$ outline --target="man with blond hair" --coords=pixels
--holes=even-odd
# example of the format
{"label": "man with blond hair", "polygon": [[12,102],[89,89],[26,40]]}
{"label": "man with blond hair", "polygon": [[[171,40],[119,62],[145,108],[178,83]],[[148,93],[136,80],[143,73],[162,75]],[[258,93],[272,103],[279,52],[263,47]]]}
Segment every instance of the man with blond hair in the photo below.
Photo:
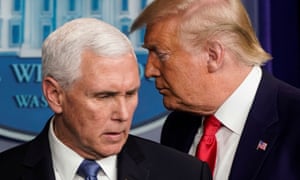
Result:
{"label": "man with blond hair", "polygon": [[132,26],[132,31],[146,24],[146,30],[143,47],[149,51],[145,72],[146,77],[155,78],[155,86],[163,96],[163,102],[166,108],[173,111],[168,117],[163,126],[161,138],[161,143],[190,154],[208,163],[215,179],[220,180],[228,179],[233,180],[271,180],[286,179],[293,180],[300,179],[300,149],[299,132],[300,122],[299,112],[300,106],[300,90],[285,83],[275,78],[261,67],[272,57],[261,46],[255,34],[247,13],[240,0],[154,0],[137,18]]}

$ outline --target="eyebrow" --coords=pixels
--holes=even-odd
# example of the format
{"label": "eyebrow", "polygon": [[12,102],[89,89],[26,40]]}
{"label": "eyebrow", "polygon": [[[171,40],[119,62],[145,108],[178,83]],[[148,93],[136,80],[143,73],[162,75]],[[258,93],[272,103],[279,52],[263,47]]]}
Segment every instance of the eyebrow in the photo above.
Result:
{"label": "eyebrow", "polygon": [[148,45],[144,44],[141,46],[146,49],[148,49]]}
{"label": "eyebrow", "polygon": [[125,92],[127,93],[131,93],[138,92],[140,87],[137,87],[131,90]]}
{"label": "eyebrow", "polygon": [[149,45],[143,44],[142,47],[151,51],[157,51],[157,49],[158,49],[156,45]]}
{"label": "eyebrow", "polygon": [[[105,91],[97,92],[93,94],[97,96],[98,95],[109,95],[114,96],[115,95],[122,94],[118,91],[114,91],[106,90]],[[140,87],[136,87],[136,88],[129,90],[125,92],[126,94],[131,93],[138,92],[138,91]]]}

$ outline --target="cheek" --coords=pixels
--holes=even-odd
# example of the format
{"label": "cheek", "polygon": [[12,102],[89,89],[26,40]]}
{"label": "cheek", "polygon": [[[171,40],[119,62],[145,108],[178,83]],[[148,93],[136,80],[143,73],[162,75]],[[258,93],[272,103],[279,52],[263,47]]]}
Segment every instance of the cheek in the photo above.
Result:
{"label": "cheek", "polygon": [[103,120],[108,117],[109,110],[104,107],[100,107],[93,103],[87,103],[89,102],[81,103],[85,101],[73,101],[67,105],[69,106],[65,108],[65,116],[68,116],[68,119],[72,119],[77,125],[78,131],[83,131],[78,133],[87,133],[85,134],[94,133],[93,131],[98,130],[102,128],[101,124],[105,123],[104,122]]}
{"label": "cheek", "polygon": [[130,106],[131,111],[134,112],[138,104],[138,99],[139,101],[138,96],[137,94],[132,100],[129,106]]}
{"label": "cheek", "polygon": [[171,80],[170,81],[170,89],[181,99],[190,99],[196,97],[199,92],[204,93],[206,93],[201,90],[203,87],[203,81],[200,75],[191,71],[184,71],[186,72],[180,71],[175,75],[169,77],[173,79]]}
{"label": "cheek", "polygon": [[127,104],[127,108],[129,115],[128,119],[127,120],[128,122],[126,123],[131,124],[131,122],[133,118],[135,112],[138,105],[138,95],[135,96],[137,97],[133,97],[133,98],[128,100]]}

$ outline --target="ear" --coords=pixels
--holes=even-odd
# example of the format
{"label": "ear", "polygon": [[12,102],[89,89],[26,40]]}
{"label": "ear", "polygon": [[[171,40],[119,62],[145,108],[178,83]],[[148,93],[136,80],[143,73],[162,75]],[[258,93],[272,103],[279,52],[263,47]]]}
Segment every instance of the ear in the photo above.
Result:
{"label": "ear", "polygon": [[42,82],[42,86],[44,95],[47,100],[48,103],[52,110],[56,113],[61,113],[62,111],[62,105],[63,91],[61,87],[56,80],[50,77],[45,77]]}
{"label": "ear", "polygon": [[207,43],[207,49],[209,58],[208,63],[208,71],[210,72],[214,72],[218,70],[218,69],[222,67],[223,63],[224,55],[224,46],[218,41],[213,40],[209,40]]}

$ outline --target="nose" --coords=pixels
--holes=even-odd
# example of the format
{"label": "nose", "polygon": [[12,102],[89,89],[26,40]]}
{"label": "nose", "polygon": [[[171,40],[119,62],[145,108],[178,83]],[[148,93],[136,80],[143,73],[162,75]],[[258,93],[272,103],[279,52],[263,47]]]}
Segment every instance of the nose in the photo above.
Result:
{"label": "nose", "polygon": [[160,66],[159,61],[154,58],[150,56],[149,56],[146,64],[145,71],[145,76],[148,78],[155,78],[159,76],[160,76],[160,68],[159,70]]}
{"label": "nose", "polygon": [[128,120],[130,116],[129,111],[129,106],[126,102],[126,98],[122,96],[123,97],[118,98],[115,103],[113,115],[113,119],[120,121],[124,121]]}

